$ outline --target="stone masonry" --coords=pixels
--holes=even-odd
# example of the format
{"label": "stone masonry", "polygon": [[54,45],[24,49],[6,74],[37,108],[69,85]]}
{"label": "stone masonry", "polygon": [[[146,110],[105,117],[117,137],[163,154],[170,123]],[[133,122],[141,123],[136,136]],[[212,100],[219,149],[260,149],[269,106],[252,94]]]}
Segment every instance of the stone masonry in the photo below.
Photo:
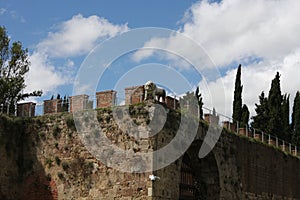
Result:
{"label": "stone masonry", "polygon": [[125,88],[125,104],[128,105],[139,103],[144,101],[145,92],[143,84],[142,86],[137,86],[129,87]]}
{"label": "stone masonry", "polygon": [[62,100],[60,99],[54,99],[50,100],[44,100],[44,114],[50,114],[55,113],[62,112]]}
{"label": "stone masonry", "polygon": [[[166,167],[158,170],[141,173],[129,173],[121,172],[105,165],[88,151],[75,127],[72,114],[63,113],[54,117],[46,115],[27,119],[20,123],[21,118],[17,120],[0,115],[0,169],[0,199],[36,199],[43,198],[48,199],[111,200],[115,199],[124,200],[177,200],[188,191],[194,191],[190,193],[199,199],[207,199],[238,200],[242,199],[281,200],[291,200],[300,199],[300,159],[270,145],[222,129],[221,136],[213,149],[206,157],[199,159],[198,154],[207,133],[208,127],[206,122],[200,121],[196,136],[190,146],[181,157]],[[97,120],[92,124],[88,125],[94,118],[82,117],[82,121],[86,124],[80,128],[92,128],[98,125],[110,141],[124,151],[140,153],[152,152],[168,145],[176,135],[180,125],[180,113],[174,110],[169,110],[165,126],[156,134],[147,138],[135,138],[132,134],[142,129],[149,121],[149,112],[153,110],[152,104],[146,102],[146,105],[140,104],[130,107],[128,116],[121,121],[127,126],[121,129],[114,119],[112,109],[97,109]],[[186,175],[195,180],[195,185],[185,185]],[[96,130],[85,136],[95,137],[99,134]],[[151,174],[161,178],[153,181],[148,178]],[[190,170],[186,171],[182,170],[183,164],[187,164]],[[128,123],[131,117],[135,125]],[[115,152],[107,152],[107,155],[111,155]],[[158,156],[153,159],[163,159]],[[189,129],[184,133],[189,134]],[[119,116],[124,114],[120,111]]]}
{"label": "stone masonry", "polygon": [[89,104],[89,96],[84,94],[82,95],[78,95],[69,97],[70,107],[70,112],[80,111],[88,108]]}
{"label": "stone masonry", "polygon": [[117,92],[113,90],[108,90],[106,91],[97,92],[96,94],[97,102],[97,108],[101,108],[110,107],[116,105],[116,96]]}
{"label": "stone masonry", "polygon": [[174,109],[177,109],[179,106],[179,101],[176,99],[172,97],[168,96],[166,96],[165,102],[167,107]]}
{"label": "stone masonry", "polygon": [[26,102],[28,103],[21,103],[17,104],[17,116],[20,117],[31,117],[35,115],[35,109],[36,103],[30,102]]}

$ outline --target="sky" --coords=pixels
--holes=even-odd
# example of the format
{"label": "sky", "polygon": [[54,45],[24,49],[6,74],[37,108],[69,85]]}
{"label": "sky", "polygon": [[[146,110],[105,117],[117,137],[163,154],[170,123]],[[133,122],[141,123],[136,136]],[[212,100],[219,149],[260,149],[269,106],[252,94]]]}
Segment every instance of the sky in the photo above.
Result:
{"label": "sky", "polygon": [[[281,92],[290,94],[291,107],[296,91],[300,89],[299,69],[300,65],[300,1],[294,0],[229,0],[215,1],[179,0],[167,1],[153,0],[149,1],[133,0],[118,0],[76,1],[66,0],[38,1],[30,0],[26,1],[6,0],[0,2],[0,25],[6,28],[11,41],[21,41],[24,47],[28,48],[31,64],[29,73],[26,77],[27,91],[42,89],[44,94],[41,98],[30,99],[39,103],[53,95],[72,95],[77,81],[78,76],[97,54],[99,60],[104,54],[108,56],[108,50],[102,48],[106,45],[110,45],[112,52],[122,49],[122,45],[137,44],[138,48],[118,56],[105,68],[97,69],[96,73],[88,74],[87,78],[102,72],[101,77],[97,79],[96,90],[116,89],[122,103],[122,87],[142,84],[149,80],[153,80],[160,86],[165,88],[168,94],[178,96],[199,86],[203,96],[204,106],[210,108],[215,107],[217,111],[225,115],[231,116],[235,76],[238,64],[242,63],[243,102],[249,107],[251,115],[255,115],[254,109],[261,91],[268,93],[271,82],[278,70],[281,75]],[[144,27],[157,27],[156,35]],[[81,87],[79,91],[87,92],[87,88]],[[143,43],[136,44],[143,37]],[[125,40],[126,37],[132,37],[131,40]],[[98,66],[102,61],[93,64]]]}

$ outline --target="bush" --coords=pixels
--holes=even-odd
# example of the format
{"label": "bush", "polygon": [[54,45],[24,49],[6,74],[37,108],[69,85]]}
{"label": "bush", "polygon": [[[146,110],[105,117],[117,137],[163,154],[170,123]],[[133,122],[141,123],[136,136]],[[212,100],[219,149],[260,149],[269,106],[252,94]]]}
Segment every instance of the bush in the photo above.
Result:
{"label": "bush", "polygon": [[56,126],[55,124],[53,131],[53,137],[56,138],[57,138],[61,130],[60,129],[57,124]]}
{"label": "bush", "polygon": [[74,120],[72,116],[70,115],[66,117],[66,123],[68,127],[69,128],[75,130],[76,129]]}

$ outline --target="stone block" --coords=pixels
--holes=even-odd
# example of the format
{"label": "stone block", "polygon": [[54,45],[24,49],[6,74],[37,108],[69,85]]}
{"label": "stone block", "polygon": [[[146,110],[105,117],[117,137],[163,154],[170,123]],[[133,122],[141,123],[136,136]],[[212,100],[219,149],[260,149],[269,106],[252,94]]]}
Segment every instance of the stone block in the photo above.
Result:
{"label": "stone block", "polygon": [[87,109],[92,108],[91,105],[92,105],[91,101],[87,100],[89,99],[89,96],[84,94],[82,95],[78,95],[69,97],[70,107],[70,112],[73,112]]}
{"label": "stone block", "polygon": [[17,116],[20,117],[30,117],[35,116],[35,109],[36,103],[31,102],[27,102],[25,103],[21,103],[17,104]]}
{"label": "stone block", "polygon": [[62,100],[60,99],[55,99],[51,100],[44,100],[44,114],[50,114],[55,113],[62,112]]}
{"label": "stone block", "polygon": [[145,96],[145,92],[144,87],[142,84],[141,86],[137,86],[129,87],[125,88],[125,104],[128,105],[139,103],[144,101]]}
{"label": "stone block", "polygon": [[172,109],[176,109],[179,108],[179,101],[176,99],[172,97],[168,96],[166,96],[165,102],[167,107]]}
{"label": "stone block", "polygon": [[117,92],[113,90],[108,90],[106,91],[97,92],[96,94],[97,102],[97,106],[95,107],[100,108],[110,107],[116,105],[116,99],[117,101],[116,96]]}

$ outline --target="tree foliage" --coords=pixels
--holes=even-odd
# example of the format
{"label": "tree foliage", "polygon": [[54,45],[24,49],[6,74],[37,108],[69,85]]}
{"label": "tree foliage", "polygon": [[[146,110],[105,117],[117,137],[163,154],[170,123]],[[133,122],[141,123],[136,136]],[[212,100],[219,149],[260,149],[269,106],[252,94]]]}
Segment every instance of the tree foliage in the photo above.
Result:
{"label": "tree foliage", "polygon": [[195,93],[196,99],[197,97],[198,107],[199,107],[198,110],[200,118],[201,119],[203,119],[203,103],[202,96],[199,89],[199,86],[197,86]]}
{"label": "tree foliage", "polygon": [[239,122],[241,121],[242,113],[242,93],[243,87],[241,83],[241,65],[239,65],[238,68],[236,76],[235,85],[234,95],[233,108],[233,112],[232,116],[233,120],[234,123]]}
{"label": "tree foliage", "polygon": [[0,26],[0,105],[2,105],[2,109],[6,112],[14,113],[15,109],[15,106],[18,101],[22,100],[31,96],[41,96],[42,91],[34,91],[30,93],[22,93],[26,86],[25,83],[25,77],[24,79],[25,74],[29,71],[30,62],[28,58],[28,50],[23,48],[21,42],[13,42],[10,46],[10,40],[8,36],[5,28]]}
{"label": "tree foliage", "polygon": [[272,81],[271,86],[271,88],[269,92],[268,99],[269,119],[267,129],[267,133],[275,135],[281,138],[284,138],[283,128],[282,113],[282,96],[280,86],[280,77],[279,72],[277,72],[275,77]]}
{"label": "tree foliage", "polygon": [[259,104],[255,104],[255,107],[256,115],[252,117],[253,120],[251,124],[252,127],[260,130],[266,132],[267,130],[266,124],[268,123],[269,119],[269,113],[268,102],[268,98],[266,97],[264,92],[263,91],[259,97]]}
{"label": "tree foliage", "polygon": [[290,110],[289,106],[290,106],[289,102],[290,98],[288,94],[286,94],[283,96],[282,103],[282,121],[284,137],[283,139],[288,140],[286,141],[291,141],[291,137],[290,120]]}
{"label": "tree foliage", "polygon": [[295,145],[299,146],[300,144],[300,92],[298,91],[294,99],[293,109],[292,116],[291,130],[292,134],[292,138],[291,138],[293,145]]}
{"label": "tree foliage", "polygon": [[241,124],[241,126],[248,126],[248,125],[250,114],[249,110],[246,104],[244,104],[242,108]]}

